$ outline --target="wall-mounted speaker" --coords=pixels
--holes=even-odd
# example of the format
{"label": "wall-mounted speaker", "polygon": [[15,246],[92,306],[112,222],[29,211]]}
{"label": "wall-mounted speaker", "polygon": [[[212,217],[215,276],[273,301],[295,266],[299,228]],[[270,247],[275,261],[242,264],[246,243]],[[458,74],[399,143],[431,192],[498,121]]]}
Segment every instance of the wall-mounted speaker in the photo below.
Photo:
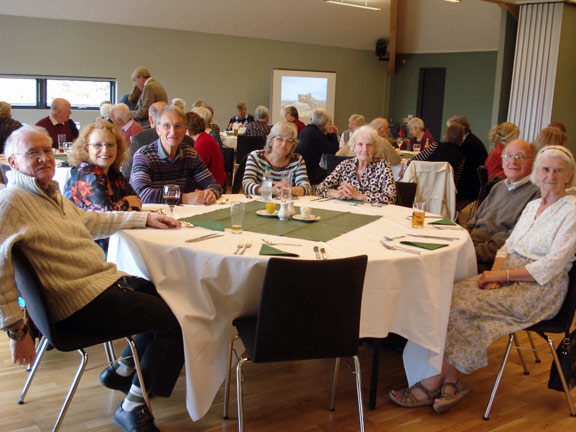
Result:
{"label": "wall-mounted speaker", "polygon": [[387,41],[384,39],[379,39],[376,41],[375,52],[376,56],[377,56],[379,61],[387,61],[389,60],[389,56],[387,50]]}

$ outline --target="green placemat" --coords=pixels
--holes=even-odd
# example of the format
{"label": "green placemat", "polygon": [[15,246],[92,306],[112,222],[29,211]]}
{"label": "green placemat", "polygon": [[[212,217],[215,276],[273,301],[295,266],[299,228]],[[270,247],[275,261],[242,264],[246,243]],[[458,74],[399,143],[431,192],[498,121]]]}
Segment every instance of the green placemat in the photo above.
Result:
{"label": "green placemat", "polygon": [[446,217],[442,219],[437,221],[431,222],[428,224],[433,225],[448,225],[453,226],[457,225],[457,224],[453,222],[450,218]]}
{"label": "green placemat", "polygon": [[213,230],[219,231],[223,231],[225,230],[222,222],[221,221],[209,220],[195,220],[193,221],[191,217],[187,217],[189,218],[183,218],[179,219],[193,224],[194,226],[201,227]]}
{"label": "green placemat", "polygon": [[422,242],[402,241],[399,243],[406,245],[417,247],[429,250],[435,250],[443,247],[447,247],[449,245],[445,244],[431,243]]}
{"label": "green placemat", "polygon": [[[275,235],[314,241],[327,241],[379,219],[381,217],[318,209],[313,209],[313,213],[321,218],[318,222],[306,223],[293,220],[281,221],[277,218],[269,218],[258,216],[255,211],[265,209],[264,203],[257,201],[252,201],[245,204],[244,230],[264,234]],[[228,207],[188,218],[184,220],[196,225],[198,221],[221,221],[225,228],[230,228],[230,211]],[[296,206],[297,215],[300,210]]]}
{"label": "green placemat", "polygon": [[55,160],[56,159],[62,161],[68,161],[68,154],[64,153],[54,153]]}
{"label": "green placemat", "polygon": [[297,254],[284,251],[277,249],[265,244],[263,244],[259,253],[260,255],[273,256],[282,256],[295,257],[299,257],[299,255]]}
{"label": "green placemat", "polygon": [[358,200],[352,200],[354,199],[346,200],[342,199],[338,199],[336,200],[351,204],[364,204],[364,201]]}

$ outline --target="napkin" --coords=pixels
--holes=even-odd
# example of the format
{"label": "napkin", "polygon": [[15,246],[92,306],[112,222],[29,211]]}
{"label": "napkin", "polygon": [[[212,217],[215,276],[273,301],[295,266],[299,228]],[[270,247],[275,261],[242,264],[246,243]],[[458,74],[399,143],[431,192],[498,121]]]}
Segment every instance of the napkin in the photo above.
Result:
{"label": "napkin", "polygon": [[297,254],[292,253],[283,251],[270,246],[265,244],[263,244],[261,248],[259,253],[260,255],[281,256],[295,257],[299,257],[299,255]]}
{"label": "napkin", "polygon": [[337,200],[342,201],[346,203],[355,204],[363,204],[364,202],[365,201],[357,200],[349,200],[339,199]]}
{"label": "napkin", "polygon": [[193,224],[193,225],[197,227],[201,227],[213,230],[222,231],[224,231],[224,227],[221,221],[202,221],[192,220],[192,218],[184,218],[180,219],[183,220]]}
{"label": "napkin", "polygon": [[422,242],[402,241],[399,243],[406,245],[417,247],[429,250],[433,250],[448,246],[447,244],[430,243]]}
{"label": "napkin", "polygon": [[453,222],[450,218],[446,217],[443,219],[428,223],[431,225],[449,225],[453,226],[457,225],[457,224]]}

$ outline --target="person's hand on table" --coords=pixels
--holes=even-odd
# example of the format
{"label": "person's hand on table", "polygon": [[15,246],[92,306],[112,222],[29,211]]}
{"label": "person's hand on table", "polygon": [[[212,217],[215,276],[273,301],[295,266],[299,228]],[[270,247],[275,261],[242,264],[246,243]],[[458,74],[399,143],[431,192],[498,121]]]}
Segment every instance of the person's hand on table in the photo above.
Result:
{"label": "person's hand on table", "polygon": [[177,220],[168,216],[162,214],[154,213],[149,213],[146,222],[146,226],[147,226],[159,229],[180,228],[182,224]]}
{"label": "person's hand on table", "polygon": [[344,182],[339,185],[337,189],[330,190],[330,197],[337,198],[345,200],[349,200],[353,199],[358,200],[364,200],[364,195],[356,190],[353,186],[349,184]]}
{"label": "person's hand on table", "polygon": [[183,204],[208,205],[216,203],[216,197],[213,191],[209,189],[203,190],[197,189],[196,191],[183,194],[182,199]]}

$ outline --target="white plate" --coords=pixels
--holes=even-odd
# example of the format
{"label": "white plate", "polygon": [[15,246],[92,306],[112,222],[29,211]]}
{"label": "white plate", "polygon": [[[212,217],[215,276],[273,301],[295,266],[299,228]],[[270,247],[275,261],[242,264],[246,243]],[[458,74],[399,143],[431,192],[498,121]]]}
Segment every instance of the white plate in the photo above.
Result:
{"label": "white plate", "polygon": [[310,223],[315,222],[321,219],[321,217],[317,215],[310,215],[310,216],[306,218],[301,215],[297,214],[296,214],[291,217],[294,219],[303,222]]}
{"label": "white plate", "polygon": [[270,218],[274,217],[278,217],[278,213],[277,209],[274,213],[271,214],[266,212],[266,210],[258,210],[257,209],[256,214],[263,217],[270,217]]}

